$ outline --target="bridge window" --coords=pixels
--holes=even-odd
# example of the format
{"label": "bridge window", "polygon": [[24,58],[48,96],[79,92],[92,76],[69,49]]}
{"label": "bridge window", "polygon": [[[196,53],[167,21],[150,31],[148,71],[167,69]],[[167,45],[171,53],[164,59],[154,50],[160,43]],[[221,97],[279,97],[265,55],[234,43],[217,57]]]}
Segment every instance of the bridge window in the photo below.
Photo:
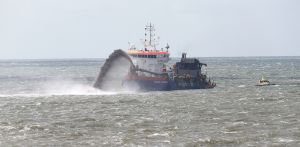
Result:
{"label": "bridge window", "polygon": [[133,57],[144,58],[156,58],[160,55],[149,55],[135,54],[131,54],[129,55]]}
{"label": "bridge window", "polygon": [[138,57],[139,58],[146,58],[147,56],[148,55],[143,55],[139,54]]}
{"label": "bridge window", "polygon": [[156,58],[156,55],[148,55],[148,58]]}

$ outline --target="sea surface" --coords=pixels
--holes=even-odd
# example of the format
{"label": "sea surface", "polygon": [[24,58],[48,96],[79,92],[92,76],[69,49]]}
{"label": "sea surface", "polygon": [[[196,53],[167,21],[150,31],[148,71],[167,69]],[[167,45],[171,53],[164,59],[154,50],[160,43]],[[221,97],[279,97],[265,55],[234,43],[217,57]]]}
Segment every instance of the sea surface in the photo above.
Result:
{"label": "sea surface", "polygon": [[[209,146],[247,146],[251,147],[268,146],[280,147],[285,146],[293,147],[300,146],[300,57],[248,57],[228,58],[198,58],[203,62],[209,64],[205,71],[217,84],[217,88],[211,89],[145,92],[129,91],[103,91],[95,89],[92,86],[105,59],[51,60],[0,60],[0,146],[111,146],[176,146],[180,147]],[[276,85],[260,87],[254,85],[262,74]],[[173,63],[179,59],[171,59]]]}

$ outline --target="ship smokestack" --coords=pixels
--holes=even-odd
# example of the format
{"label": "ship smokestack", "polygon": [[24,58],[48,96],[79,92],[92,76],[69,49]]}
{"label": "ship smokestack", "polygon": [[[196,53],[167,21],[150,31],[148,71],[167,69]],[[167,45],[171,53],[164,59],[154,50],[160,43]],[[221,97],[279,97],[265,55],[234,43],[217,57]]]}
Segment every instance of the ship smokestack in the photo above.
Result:
{"label": "ship smokestack", "polygon": [[185,59],[186,57],[186,53],[182,53],[182,59]]}

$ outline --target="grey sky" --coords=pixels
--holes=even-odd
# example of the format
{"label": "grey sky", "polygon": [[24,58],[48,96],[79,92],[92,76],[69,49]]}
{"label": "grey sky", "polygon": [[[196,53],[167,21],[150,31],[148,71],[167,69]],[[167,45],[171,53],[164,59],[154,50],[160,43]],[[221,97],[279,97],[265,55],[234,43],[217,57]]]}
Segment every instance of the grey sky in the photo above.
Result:
{"label": "grey sky", "polygon": [[157,33],[160,37],[160,45],[164,47],[169,42],[172,57],[173,56],[179,56],[182,51],[188,52],[188,55],[193,56],[205,57],[210,56],[300,56],[300,0],[0,0],[0,59],[29,58],[105,58],[115,49],[120,48],[124,49],[128,48],[128,42],[134,42],[138,47],[141,46],[140,39],[143,38],[145,24],[151,22],[155,24]]}

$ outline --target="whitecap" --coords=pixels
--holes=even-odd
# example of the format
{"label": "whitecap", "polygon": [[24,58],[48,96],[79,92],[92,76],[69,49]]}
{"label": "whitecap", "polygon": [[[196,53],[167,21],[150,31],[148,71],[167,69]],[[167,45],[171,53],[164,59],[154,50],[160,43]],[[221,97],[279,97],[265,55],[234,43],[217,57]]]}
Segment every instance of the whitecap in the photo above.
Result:
{"label": "whitecap", "polygon": [[277,138],[276,140],[279,142],[285,143],[289,143],[295,141],[293,139],[287,138]]}
{"label": "whitecap", "polygon": [[231,123],[235,126],[246,125],[248,123],[243,121],[239,121],[237,122],[236,122]]}
{"label": "whitecap", "polygon": [[249,112],[245,111],[242,111],[238,112],[238,114],[247,114]]}
{"label": "whitecap", "polygon": [[153,133],[155,134],[148,135],[148,137],[152,137],[161,136],[166,137],[170,135],[167,133]]}
{"label": "whitecap", "polygon": [[11,126],[0,126],[0,129],[6,130],[10,131],[9,130],[15,129],[15,127]]}

